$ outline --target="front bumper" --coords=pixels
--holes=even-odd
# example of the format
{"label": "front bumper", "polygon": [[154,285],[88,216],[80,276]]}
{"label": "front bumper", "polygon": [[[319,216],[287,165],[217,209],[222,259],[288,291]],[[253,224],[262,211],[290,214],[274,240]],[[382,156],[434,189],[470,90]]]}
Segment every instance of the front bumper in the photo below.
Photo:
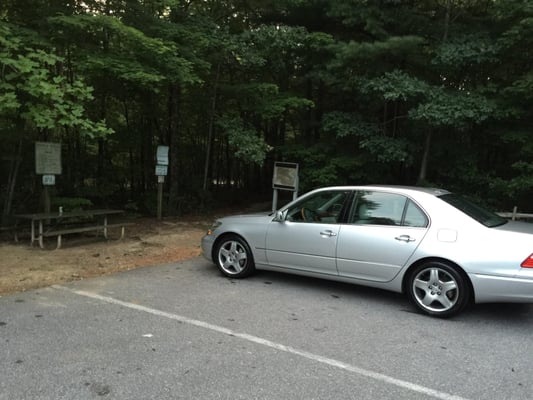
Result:
{"label": "front bumper", "polygon": [[203,257],[209,261],[213,262],[212,256],[212,252],[215,239],[215,235],[206,235],[202,238],[201,243],[202,253]]}

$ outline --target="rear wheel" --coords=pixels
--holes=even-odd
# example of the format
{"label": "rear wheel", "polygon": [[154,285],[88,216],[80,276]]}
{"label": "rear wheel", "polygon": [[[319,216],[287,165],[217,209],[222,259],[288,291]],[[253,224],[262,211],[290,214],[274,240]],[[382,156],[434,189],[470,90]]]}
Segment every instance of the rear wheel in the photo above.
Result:
{"label": "rear wheel", "polygon": [[237,235],[229,235],[222,238],[217,244],[215,249],[214,258],[217,266],[222,273],[228,277],[239,278],[245,277],[251,274],[255,271],[255,266],[252,253],[246,241]]}
{"label": "rear wheel", "polygon": [[447,263],[440,261],[431,261],[420,265],[413,270],[409,277],[407,291],[410,299],[414,305],[427,314],[438,317],[448,317],[459,313],[468,303],[470,296],[470,288],[466,278],[453,266]]}

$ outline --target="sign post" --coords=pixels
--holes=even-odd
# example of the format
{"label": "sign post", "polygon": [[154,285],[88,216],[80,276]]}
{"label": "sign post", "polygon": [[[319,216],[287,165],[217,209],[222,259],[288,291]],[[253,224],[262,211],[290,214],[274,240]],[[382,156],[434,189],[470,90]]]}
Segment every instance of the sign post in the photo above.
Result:
{"label": "sign post", "polygon": [[158,146],[156,155],[157,163],[155,169],[155,174],[158,179],[158,184],[157,207],[157,215],[158,221],[162,219],[163,188],[165,177],[168,173],[169,157],[168,158],[169,146]]}
{"label": "sign post", "polygon": [[298,187],[299,183],[298,172],[299,165],[296,163],[276,162],[274,167],[273,182],[273,198],[272,211],[276,211],[277,207],[278,197],[278,190],[285,190],[293,192],[293,200],[297,198],[298,194]]}

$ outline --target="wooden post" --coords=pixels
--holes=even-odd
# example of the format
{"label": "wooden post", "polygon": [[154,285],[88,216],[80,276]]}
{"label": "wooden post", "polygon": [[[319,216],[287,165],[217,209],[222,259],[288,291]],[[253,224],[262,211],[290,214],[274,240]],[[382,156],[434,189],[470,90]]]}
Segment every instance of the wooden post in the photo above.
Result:
{"label": "wooden post", "polygon": [[[51,201],[50,197],[49,186],[44,184],[43,189],[43,200],[44,212],[48,214],[51,212]],[[48,219],[44,222],[48,225],[52,222]]]}
{"label": "wooden post", "polygon": [[163,182],[160,181],[165,179],[161,176],[158,176],[158,187],[157,206],[157,219],[160,220],[162,219],[162,214],[163,186]]}

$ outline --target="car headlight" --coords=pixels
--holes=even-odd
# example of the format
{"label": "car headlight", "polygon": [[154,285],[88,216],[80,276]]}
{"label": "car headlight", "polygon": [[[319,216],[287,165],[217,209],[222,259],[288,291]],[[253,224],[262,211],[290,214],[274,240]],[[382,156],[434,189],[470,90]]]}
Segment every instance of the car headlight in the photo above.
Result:
{"label": "car headlight", "polygon": [[215,230],[221,226],[222,224],[222,222],[218,220],[216,221],[215,221],[207,231],[207,235],[211,235],[214,234]]}

